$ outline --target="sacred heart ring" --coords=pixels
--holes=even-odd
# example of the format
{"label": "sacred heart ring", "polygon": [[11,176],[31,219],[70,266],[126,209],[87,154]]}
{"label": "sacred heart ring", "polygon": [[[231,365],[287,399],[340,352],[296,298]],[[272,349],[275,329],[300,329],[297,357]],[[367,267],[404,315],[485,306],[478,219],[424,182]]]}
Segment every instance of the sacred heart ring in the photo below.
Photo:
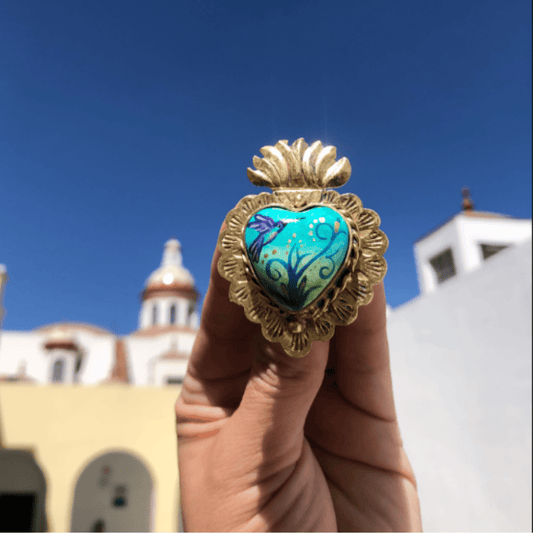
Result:
{"label": "sacred heart ring", "polygon": [[248,177],[254,185],[270,187],[273,192],[244,197],[226,217],[226,225],[219,238],[218,245],[221,252],[218,268],[221,275],[230,282],[229,299],[244,307],[245,315],[250,321],[261,324],[263,335],[268,341],[280,343],[288,356],[303,357],[309,352],[313,340],[330,340],[337,325],[347,325],[356,319],[359,306],[368,304],[373,298],[373,286],[384,278],[387,266],[383,255],[388,245],[388,238],[379,228],[380,218],[374,211],[363,208],[361,200],[353,194],[340,194],[327,188],[340,186],[348,182],[352,167],[345,157],[336,162],[336,147],[323,146],[320,140],[309,146],[301,138],[291,146],[284,140],[260,150],[263,158],[253,157],[255,170],[248,168]]}

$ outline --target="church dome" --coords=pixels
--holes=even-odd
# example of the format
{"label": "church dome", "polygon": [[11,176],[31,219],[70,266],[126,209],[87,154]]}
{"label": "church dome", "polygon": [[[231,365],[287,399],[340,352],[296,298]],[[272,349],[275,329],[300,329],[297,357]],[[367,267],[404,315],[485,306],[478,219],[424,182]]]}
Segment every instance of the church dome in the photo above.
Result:
{"label": "church dome", "polygon": [[143,301],[153,297],[167,295],[174,295],[196,300],[197,296],[194,279],[191,273],[183,266],[182,262],[181,245],[177,239],[173,238],[166,242],[160,267],[153,272],[147,279],[142,295]]}

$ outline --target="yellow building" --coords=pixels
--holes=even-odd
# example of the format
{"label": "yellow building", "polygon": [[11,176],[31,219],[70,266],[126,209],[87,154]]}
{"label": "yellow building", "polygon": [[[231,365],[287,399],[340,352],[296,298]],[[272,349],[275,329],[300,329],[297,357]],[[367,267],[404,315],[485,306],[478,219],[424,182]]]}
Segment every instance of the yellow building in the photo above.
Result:
{"label": "yellow building", "polygon": [[[175,389],[137,388],[122,384],[108,384],[96,387],[40,385],[3,382],[0,386],[2,452],[13,450],[31,450],[46,479],[46,513],[49,531],[90,531],[95,529],[98,520],[104,521],[103,531],[162,531],[177,530],[178,501],[177,466],[177,448],[174,426],[173,405],[179,392]],[[126,507],[115,507],[112,501],[119,487],[126,486]],[[27,493],[26,480],[17,480],[9,492]],[[121,469],[122,463],[129,458],[138,465],[136,471]],[[148,491],[143,479],[144,472],[148,472],[152,487]],[[107,482],[99,480],[106,466],[110,469]],[[86,486],[76,486],[86,475],[90,478]],[[108,457],[109,452],[120,452],[117,457]],[[0,452],[0,473],[3,465]]]}
{"label": "yellow building", "polygon": [[[105,329],[87,324],[64,323],[45,326],[29,332],[0,331],[0,530],[97,531],[166,531],[178,529],[178,506],[179,496],[174,406],[195,336],[198,321],[195,308],[198,295],[191,274],[181,265],[181,253],[178,241],[172,239],[166,243],[161,266],[148,278],[143,292],[138,330],[120,339]],[[2,315],[1,297],[7,276],[4,268],[0,275],[0,319]]]}

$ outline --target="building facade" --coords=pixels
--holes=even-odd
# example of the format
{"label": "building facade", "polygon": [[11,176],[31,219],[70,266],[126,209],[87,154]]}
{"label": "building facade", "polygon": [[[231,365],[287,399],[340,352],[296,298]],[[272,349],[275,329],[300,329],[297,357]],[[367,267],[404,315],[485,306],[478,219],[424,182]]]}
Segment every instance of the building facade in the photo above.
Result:
{"label": "building facade", "polygon": [[424,529],[430,531],[527,531],[531,525],[532,478],[531,445],[532,418],[531,403],[532,385],[531,220],[521,220],[467,208],[415,242],[415,253],[420,295],[389,313],[387,320],[394,393],[403,441],[417,478]]}
{"label": "building facade", "polygon": [[165,245],[161,265],[148,278],[141,294],[141,304],[137,331],[119,338],[110,331],[95,325],[75,323],[60,323],[46,325],[29,332],[4,331],[0,338],[0,379],[7,381],[24,380],[38,384],[66,384],[95,385],[109,380],[125,382],[133,386],[149,386],[176,385],[182,382],[198,325],[197,305],[198,295],[192,274],[183,266],[180,245],[176,239],[170,239]]}
{"label": "building facade", "polygon": [[[175,238],[165,244],[161,265],[147,279],[141,295],[138,329],[122,338],[97,325],[74,323],[47,324],[32,331],[0,331],[0,530],[67,531],[166,531],[178,529],[178,506],[179,498],[175,425],[173,409],[198,327],[197,305],[199,296],[191,273],[183,266],[180,245]],[[2,289],[7,277],[4,266],[0,271],[0,318]]]}

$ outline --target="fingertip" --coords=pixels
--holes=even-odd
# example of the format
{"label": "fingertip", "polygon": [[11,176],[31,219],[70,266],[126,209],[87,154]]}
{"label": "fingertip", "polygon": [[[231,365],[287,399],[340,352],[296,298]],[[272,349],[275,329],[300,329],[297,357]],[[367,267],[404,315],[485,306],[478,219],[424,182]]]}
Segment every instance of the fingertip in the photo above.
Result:
{"label": "fingertip", "polygon": [[[218,242],[213,254],[209,284],[203,305],[199,331],[189,362],[198,377],[211,380],[216,379],[225,379],[241,372],[251,366],[250,337],[255,336],[254,325],[246,319],[243,307],[229,300],[230,282],[221,275],[218,266],[221,255]],[[220,233],[226,226],[223,222]]]}
{"label": "fingertip", "polygon": [[214,251],[211,266],[210,277],[210,281],[209,285],[208,290],[211,289],[217,292],[225,291],[224,292],[227,296],[229,293],[230,282],[224,278],[221,274],[219,270],[219,263],[221,256],[221,252],[219,244],[219,240],[223,230],[226,228],[226,222],[224,221],[221,226],[219,232],[217,239],[217,243]]}
{"label": "fingertip", "polygon": [[231,281],[225,278],[223,271],[219,266],[222,254],[220,246],[220,236],[226,226],[225,220],[221,226],[217,242],[212,259],[210,280],[203,307],[200,327],[208,336],[219,340],[224,339],[235,343],[238,337],[243,337],[239,340],[244,341],[247,336],[255,337],[257,326],[246,319],[243,306],[230,300],[230,293]]}

